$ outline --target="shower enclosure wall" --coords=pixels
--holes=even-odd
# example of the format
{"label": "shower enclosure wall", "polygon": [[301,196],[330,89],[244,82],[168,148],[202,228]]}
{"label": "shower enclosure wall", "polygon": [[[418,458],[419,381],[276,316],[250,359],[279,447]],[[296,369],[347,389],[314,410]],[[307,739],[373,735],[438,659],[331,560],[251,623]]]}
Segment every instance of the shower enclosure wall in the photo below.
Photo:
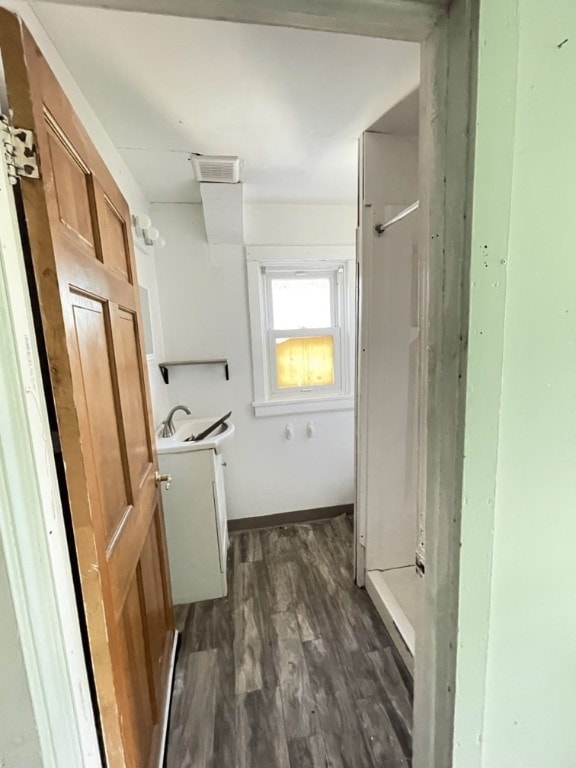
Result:
{"label": "shower enclosure wall", "polygon": [[417,250],[418,208],[417,138],[366,132],[361,143],[361,192],[359,254],[360,294],[360,319],[358,353],[357,464],[357,580],[366,586],[408,667],[412,669],[415,644],[417,580],[424,567],[423,522],[418,519],[420,480],[418,470],[420,330],[419,323],[422,294]]}

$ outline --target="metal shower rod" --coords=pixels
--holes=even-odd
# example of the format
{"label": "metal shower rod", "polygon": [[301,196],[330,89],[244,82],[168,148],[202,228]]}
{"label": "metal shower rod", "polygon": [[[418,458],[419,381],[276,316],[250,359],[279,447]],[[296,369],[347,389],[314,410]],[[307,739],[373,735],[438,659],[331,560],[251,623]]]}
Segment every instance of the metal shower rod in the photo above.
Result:
{"label": "metal shower rod", "polygon": [[419,202],[418,200],[404,209],[387,222],[384,224],[379,224],[375,225],[374,229],[377,235],[381,236],[388,228],[397,223],[413,212],[419,209]]}

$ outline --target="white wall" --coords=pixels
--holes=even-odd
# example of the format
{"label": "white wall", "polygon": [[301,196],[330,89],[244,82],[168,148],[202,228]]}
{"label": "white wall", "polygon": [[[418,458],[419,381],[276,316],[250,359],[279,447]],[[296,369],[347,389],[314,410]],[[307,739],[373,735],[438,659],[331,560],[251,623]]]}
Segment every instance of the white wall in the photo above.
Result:
{"label": "white wall", "polygon": [[415,324],[417,292],[412,290],[416,283],[413,274],[416,264],[414,245],[418,213],[413,213],[381,237],[374,237],[374,225],[386,222],[418,197],[418,161],[417,138],[366,132],[363,139],[362,196],[361,206],[362,240],[360,267],[362,319],[360,354],[360,398],[358,418],[358,473],[359,477],[358,498],[359,541],[366,546],[366,566],[368,570],[402,567],[413,563],[417,536],[414,459],[410,452],[410,405],[408,398],[416,374],[410,366],[410,339],[415,340],[410,324]]}
{"label": "white wall", "polygon": [[150,319],[153,343],[153,353],[147,356],[152,407],[155,422],[159,421],[168,410],[168,393],[157,364],[165,359],[164,340],[160,309],[155,256],[154,249],[147,247],[139,242],[135,242],[135,251],[138,280],[139,285],[148,291]]}
{"label": "white wall", "polygon": [[[248,517],[350,503],[354,496],[353,410],[292,416],[255,418],[251,404],[253,398],[250,336],[244,247],[238,246],[207,246],[201,206],[194,204],[159,204],[152,206],[151,215],[167,241],[166,248],[157,254],[156,261],[167,359],[226,357],[230,364],[230,381],[226,382],[221,367],[171,368],[168,390],[170,405],[185,403],[197,414],[219,415],[232,409],[236,433],[227,450],[226,480],[229,518]],[[355,206],[335,206],[248,205],[246,209],[246,238],[248,244],[353,244],[355,236]],[[284,438],[284,428],[289,421],[294,425],[294,437],[290,442]],[[316,425],[316,438],[306,437],[306,424],[311,419]],[[156,413],[157,422],[165,415]]]}
{"label": "white wall", "polygon": [[354,243],[357,214],[355,205],[321,205],[245,204],[244,209],[245,237],[247,245],[349,245]]}

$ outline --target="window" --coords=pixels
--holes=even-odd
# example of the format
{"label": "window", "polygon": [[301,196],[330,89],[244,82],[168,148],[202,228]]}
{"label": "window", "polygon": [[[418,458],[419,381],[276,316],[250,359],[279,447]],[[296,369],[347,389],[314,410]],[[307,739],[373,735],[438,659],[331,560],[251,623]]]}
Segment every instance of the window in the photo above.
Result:
{"label": "window", "polygon": [[[248,268],[254,366],[255,412],[261,415],[353,407],[352,392],[353,366],[353,262],[349,258],[339,261],[313,260],[314,248],[305,249],[308,258],[302,260],[294,259],[285,262],[265,259],[267,247],[248,249]],[[271,248],[275,255],[282,255],[287,250],[295,257],[299,248]],[[353,250],[347,249],[347,256],[353,255]],[[331,249],[322,248],[322,255]]]}

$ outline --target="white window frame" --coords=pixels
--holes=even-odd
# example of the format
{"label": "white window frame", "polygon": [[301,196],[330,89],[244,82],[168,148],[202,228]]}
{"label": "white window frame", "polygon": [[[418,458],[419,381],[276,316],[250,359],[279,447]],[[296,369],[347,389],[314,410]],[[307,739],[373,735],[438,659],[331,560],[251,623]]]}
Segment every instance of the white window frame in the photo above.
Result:
{"label": "white window frame", "polygon": [[[352,409],[354,404],[355,304],[355,246],[249,246],[246,251],[251,330],[254,391],[253,407],[256,417],[296,413]],[[284,329],[277,331],[273,330],[270,285],[272,279],[284,273],[288,277],[298,277],[297,272],[331,277],[333,281],[333,327],[320,329]],[[276,386],[274,339],[279,336],[305,336],[332,335],[335,341],[334,350],[335,384],[317,387],[281,389]]]}
{"label": "white window frame", "polygon": [[[338,394],[343,394],[344,383],[342,373],[342,328],[344,292],[345,288],[344,265],[322,262],[291,265],[262,265],[261,270],[266,310],[265,316],[267,341],[269,386],[272,399],[285,399],[290,396],[298,399],[310,392],[314,397]],[[276,355],[276,342],[278,338],[302,338],[319,336],[331,336],[333,340],[334,364],[334,383],[330,385],[319,385],[306,387],[280,388],[277,382],[277,367],[273,362]],[[331,322],[329,326],[314,328],[292,328],[274,329],[272,287],[273,280],[283,277],[292,280],[304,280],[311,277],[328,279],[330,283],[330,306]]]}

